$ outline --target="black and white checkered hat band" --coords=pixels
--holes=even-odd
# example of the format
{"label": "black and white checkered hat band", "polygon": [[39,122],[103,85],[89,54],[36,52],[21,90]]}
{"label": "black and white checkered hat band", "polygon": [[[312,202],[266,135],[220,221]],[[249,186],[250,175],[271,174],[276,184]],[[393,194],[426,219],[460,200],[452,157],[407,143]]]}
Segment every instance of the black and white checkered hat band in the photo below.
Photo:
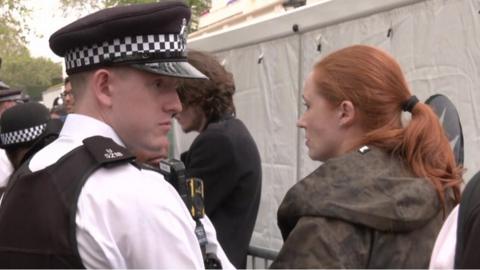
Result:
{"label": "black and white checkered hat band", "polygon": [[182,35],[176,34],[155,34],[153,35],[140,35],[133,37],[128,36],[123,38],[118,38],[111,41],[106,41],[101,44],[95,44],[89,47],[85,46],[80,48],[75,48],[66,52],[65,57],[65,61],[67,72],[74,70],[85,69],[88,67],[108,62],[117,62],[141,60],[147,61],[157,58],[167,60],[168,58],[177,59],[179,55],[186,59],[186,52],[185,40]]}
{"label": "black and white checkered hat band", "polygon": [[0,134],[0,138],[2,142],[2,144],[6,146],[21,143],[28,142],[33,140],[37,138],[45,131],[46,127],[46,123],[40,125],[21,130],[14,131]]}

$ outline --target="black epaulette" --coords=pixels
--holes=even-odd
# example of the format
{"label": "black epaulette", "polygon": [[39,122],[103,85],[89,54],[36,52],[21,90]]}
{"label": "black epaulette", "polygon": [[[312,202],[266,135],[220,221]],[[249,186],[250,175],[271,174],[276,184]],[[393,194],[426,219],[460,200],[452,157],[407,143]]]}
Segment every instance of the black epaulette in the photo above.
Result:
{"label": "black epaulette", "polygon": [[116,143],[110,138],[99,136],[94,136],[83,140],[83,144],[96,161],[103,166],[107,166],[116,164],[120,162],[131,161],[135,160],[135,156],[130,153],[127,149],[121,146]]}

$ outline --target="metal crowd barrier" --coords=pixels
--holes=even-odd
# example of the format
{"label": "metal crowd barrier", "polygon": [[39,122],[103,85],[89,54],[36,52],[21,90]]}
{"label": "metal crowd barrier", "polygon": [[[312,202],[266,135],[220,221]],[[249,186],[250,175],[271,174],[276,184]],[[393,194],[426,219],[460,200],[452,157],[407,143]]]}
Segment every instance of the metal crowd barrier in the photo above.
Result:
{"label": "metal crowd barrier", "polygon": [[278,255],[278,251],[270,250],[269,249],[252,246],[249,246],[249,248],[247,254],[247,269],[267,269],[276,257]]}

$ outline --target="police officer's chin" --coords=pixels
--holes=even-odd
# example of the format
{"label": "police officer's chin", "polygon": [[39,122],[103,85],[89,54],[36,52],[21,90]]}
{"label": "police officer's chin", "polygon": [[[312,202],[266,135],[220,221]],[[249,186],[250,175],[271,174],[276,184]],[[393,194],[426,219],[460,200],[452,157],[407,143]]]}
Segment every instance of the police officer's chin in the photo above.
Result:
{"label": "police officer's chin", "polygon": [[153,152],[149,150],[132,150],[132,153],[134,153],[138,162],[150,165],[156,167],[160,166],[159,165],[160,161],[168,158],[166,149],[162,149],[162,151],[157,151]]}

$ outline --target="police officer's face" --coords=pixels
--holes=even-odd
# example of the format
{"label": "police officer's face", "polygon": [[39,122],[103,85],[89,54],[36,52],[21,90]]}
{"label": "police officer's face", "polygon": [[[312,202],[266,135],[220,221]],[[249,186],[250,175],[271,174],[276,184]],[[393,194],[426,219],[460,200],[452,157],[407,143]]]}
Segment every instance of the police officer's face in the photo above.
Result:
{"label": "police officer's face", "polygon": [[339,120],[339,111],[331,105],[328,101],[319,94],[314,85],[312,74],[310,74],[305,83],[303,96],[305,104],[305,111],[298,120],[297,125],[299,127],[305,129],[306,147],[307,145],[309,155],[312,160],[325,161],[340,154],[342,141],[344,135]]}
{"label": "police officer's face", "polygon": [[177,79],[170,77],[155,74],[137,70],[130,68],[122,68],[118,69],[113,69],[110,88],[112,93],[111,101],[112,105],[108,116],[110,124],[118,134],[128,149],[134,153],[146,152],[157,153],[161,153],[168,144],[167,134],[171,127],[171,120],[173,115],[181,110],[181,104],[176,91],[177,85]]}

